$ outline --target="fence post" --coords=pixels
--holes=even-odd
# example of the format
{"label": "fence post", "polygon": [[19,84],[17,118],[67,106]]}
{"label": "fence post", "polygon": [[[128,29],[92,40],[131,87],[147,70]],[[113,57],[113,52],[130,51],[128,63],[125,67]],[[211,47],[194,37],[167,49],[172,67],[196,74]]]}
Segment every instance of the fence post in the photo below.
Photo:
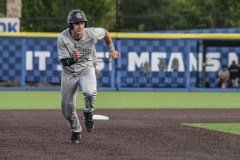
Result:
{"label": "fence post", "polygon": [[21,39],[22,43],[21,41],[22,45],[21,56],[22,61],[21,68],[21,88],[22,90],[26,90],[26,83],[25,85],[26,81],[26,52],[27,48],[26,43],[27,45],[26,40],[26,38],[23,38]]}
{"label": "fence post", "polygon": [[186,45],[185,49],[186,63],[186,67],[185,69],[186,73],[185,71],[186,81],[186,90],[190,91],[191,87],[191,79],[190,72],[189,67],[190,69],[189,64],[190,66],[189,61],[190,48],[191,44],[190,46],[191,42],[190,44],[191,40],[189,39],[185,39],[185,45]]}

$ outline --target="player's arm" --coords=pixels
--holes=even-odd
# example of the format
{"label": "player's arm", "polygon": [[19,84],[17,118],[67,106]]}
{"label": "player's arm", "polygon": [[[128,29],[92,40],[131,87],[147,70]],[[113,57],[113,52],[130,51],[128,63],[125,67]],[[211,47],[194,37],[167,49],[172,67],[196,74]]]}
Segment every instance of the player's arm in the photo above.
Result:
{"label": "player's arm", "polygon": [[80,52],[76,50],[75,50],[73,54],[73,57],[69,57],[60,59],[60,63],[61,62],[63,66],[70,66],[76,63],[80,57]]}
{"label": "player's arm", "polygon": [[111,58],[118,59],[120,55],[115,49],[113,44],[112,39],[108,31],[106,29],[105,32],[105,38],[104,38],[107,45],[108,45],[109,51],[109,57]]}
{"label": "player's arm", "polygon": [[60,63],[61,62],[63,66],[70,66],[76,63],[76,60],[75,62],[73,57],[69,58],[66,58],[60,59]]}
{"label": "player's arm", "polygon": [[58,57],[63,66],[70,66],[76,63],[78,60],[80,56],[80,52],[76,50],[73,52],[73,56],[70,56],[69,50],[67,48],[64,42],[62,37],[60,37],[62,36],[58,37],[57,43]]}

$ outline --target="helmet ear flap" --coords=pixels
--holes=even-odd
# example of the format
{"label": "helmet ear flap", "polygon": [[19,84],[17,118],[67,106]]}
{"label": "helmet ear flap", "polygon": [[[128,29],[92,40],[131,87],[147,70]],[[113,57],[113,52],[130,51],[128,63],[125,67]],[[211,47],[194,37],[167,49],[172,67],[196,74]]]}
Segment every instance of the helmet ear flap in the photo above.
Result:
{"label": "helmet ear flap", "polygon": [[71,23],[69,24],[68,25],[69,29],[72,30],[73,30],[73,24]]}

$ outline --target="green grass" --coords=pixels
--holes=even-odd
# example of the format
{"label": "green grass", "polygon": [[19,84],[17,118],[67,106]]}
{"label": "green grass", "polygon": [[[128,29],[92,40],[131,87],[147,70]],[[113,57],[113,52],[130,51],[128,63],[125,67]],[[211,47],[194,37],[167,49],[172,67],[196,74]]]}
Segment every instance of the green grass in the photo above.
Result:
{"label": "green grass", "polygon": [[224,132],[233,134],[240,135],[240,123],[184,123],[184,125],[192,126],[196,127],[203,128],[211,130]]}
{"label": "green grass", "polygon": [[[95,104],[97,108],[157,108],[196,108],[240,108],[240,94],[236,92],[197,92],[125,92],[103,91],[99,91],[97,97],[96,104]],[[0,91],[0,109],[60,109],[60,91]],[[83,98],[81,92],[79,92],[77,102],[79,106],[83,106]]]}

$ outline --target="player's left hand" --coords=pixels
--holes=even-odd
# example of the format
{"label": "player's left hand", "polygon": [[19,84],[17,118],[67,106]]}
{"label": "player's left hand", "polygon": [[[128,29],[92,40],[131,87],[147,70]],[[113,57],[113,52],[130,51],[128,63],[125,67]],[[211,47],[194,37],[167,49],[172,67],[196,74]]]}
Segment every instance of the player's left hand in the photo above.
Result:
{"label": "player's left hand", "polygon": [[110,60],[111,58],[116,59],[118,59],[120,55],[117,51],[113,50],[115,51],[111,51],[110,50],[109,55]]}

